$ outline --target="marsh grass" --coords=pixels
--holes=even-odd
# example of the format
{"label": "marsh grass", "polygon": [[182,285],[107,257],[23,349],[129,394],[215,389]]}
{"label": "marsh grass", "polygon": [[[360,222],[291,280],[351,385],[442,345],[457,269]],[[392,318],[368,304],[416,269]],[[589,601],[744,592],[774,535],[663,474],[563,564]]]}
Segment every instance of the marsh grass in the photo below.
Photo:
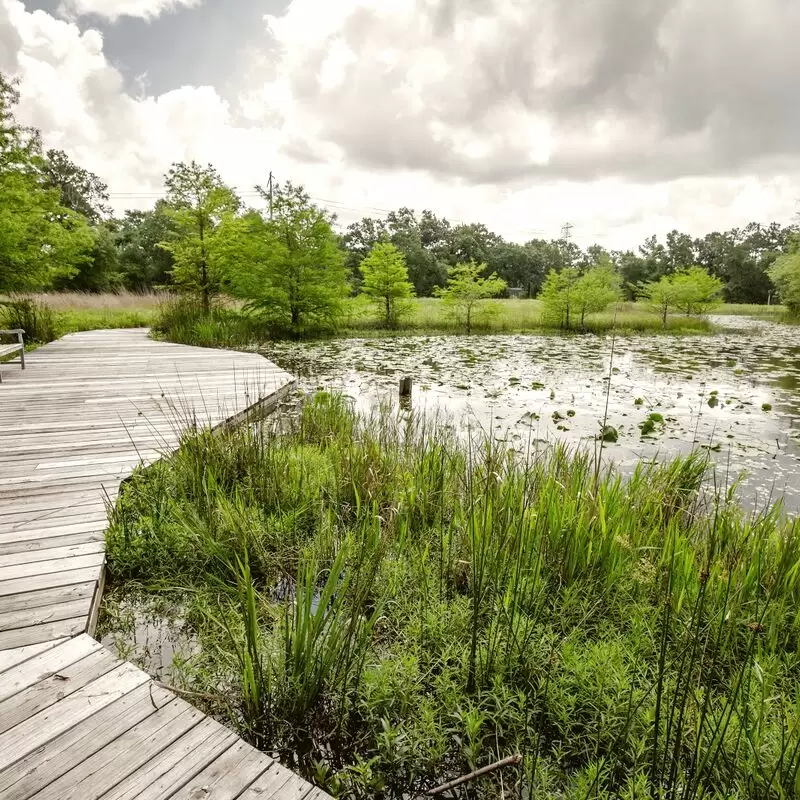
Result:
{"label": "marsh grass", "polygon": [[[22,327],[26,332],[28,341],[34,344],[46,343],[69,333],[80,331],[119,328],[149,327],[157,321],[161,308],[169,298],[168,294],[152,292],[136,293],[122,291],[118,293],[95,294],[79,292],[44,293],[10,297],[0,296],[0,327]],[[23,314],[22,306],[35,310],[35,317],[28,312]]]}
{"label": "marsh grass", "polygon": [[664,464],[642,463],[627,480],[611,468],[598,469],[592,454],[559,446],[518,455],[477,431],[459,438],[445,421],[382,410],[359,417],[339,395],[319,394],[298,411],[216,435],[193,432],[174,456],[134,475],[121,493],[108,535],[109,577],[117,593],[133,584],[181,606],[200,648],[182,675],[187,688],[209,697],[206,705],[255,743],[340,797],[413,798],[437,783],[517,752],[525,756],[520,771],[489,776],[473,783],[463,796],[563,798],[788,798],[797,796],[800,761],[800,698],[796,690],[800,647],[800,528],[775,508],[748,515],[736,504],[734,489],[704,490],[707,457],[696,454]]}

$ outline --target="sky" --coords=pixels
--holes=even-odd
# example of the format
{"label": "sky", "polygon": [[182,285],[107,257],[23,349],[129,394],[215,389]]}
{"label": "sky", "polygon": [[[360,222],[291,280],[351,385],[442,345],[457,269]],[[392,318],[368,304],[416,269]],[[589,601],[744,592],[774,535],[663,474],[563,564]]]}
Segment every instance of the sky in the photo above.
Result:
{"label": "sky", "polygon": [[647,236],[677,229],[696,235],[754,222],[793,222],[800,197],[800,104],[796,100],[800,50],[796,43],[800,4],[795,0],[27,0],[0,0],[0,70],[20,79],[19,120],[40,128],[46,146],[60,149],[108,182],[114,209],[150,207],[163,192],[163,175],[173,162],[193,159],[214,165],[247,201],[254,201],[253,185],[275,178],[303,184],[314,199],[338,215],[339,226],[404,206],[430,209],[454,222],[481,222],[512,241],[557,237],[567,222],[577,244],[634,250]]}

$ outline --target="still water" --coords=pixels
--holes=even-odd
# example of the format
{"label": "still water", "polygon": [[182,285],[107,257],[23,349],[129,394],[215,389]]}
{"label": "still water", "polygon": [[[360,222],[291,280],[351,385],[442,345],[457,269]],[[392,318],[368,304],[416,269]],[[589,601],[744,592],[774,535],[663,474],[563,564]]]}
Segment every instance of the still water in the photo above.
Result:
{"label": "still water", "polygon": [[482,428],[522,449],[533,440],[594,447],[604,419],[620,433],[616,443],[604,445],[606,454],[625,472],[642,459],[667,458],[702,446],[709,450],[715,469],[710,477],[722,486],[743,475],[739,496],[747,506],[761,507],[768,501],[782,498],[790,514],[800,513],[800,327],[721,316],[713,321],[724,330],[713,336],[628,336],[612,341],[612,337],[539,335],[354,339],[306,343],[275,343],[264,354],[299,377],[302,390],[328,389],[344,392],[362,409],[397,395],[398,378],[410,375],[414,381],[412,405],[416,411],[445,414],[458,425]]}

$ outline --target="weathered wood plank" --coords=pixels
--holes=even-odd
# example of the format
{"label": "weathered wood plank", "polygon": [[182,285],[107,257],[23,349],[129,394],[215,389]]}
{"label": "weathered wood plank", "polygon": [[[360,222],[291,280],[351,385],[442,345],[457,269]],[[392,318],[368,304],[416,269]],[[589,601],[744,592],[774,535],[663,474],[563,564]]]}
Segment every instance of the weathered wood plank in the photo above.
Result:
{"label": "weathered wood plank", "polygon": [[99,570],[105,559],[105,553],[101,552],[87,555],[45,560],[31,563],[4,565],[4,560],[0,562],[0,595],[4,585],[24,578],[44,575],[72,570],[95,569]]}
{"label": "weathered wood plank", "polygon": [[37,800],[63,800],[67,797],[73,797],[77,800],[84,797],[99,798],[201,722],[204,717],[201,712],[177,701],[172,701],[150,714],[142,721],[50,783],[36,795]]}
{"label": "weathered wood plank", "polygon": [[62,637],[73,637],[85,632],[87,628],[87,619],[85,613],[81,613],[80,616],[26,627],[20,627],[0,632],[0,651],[13,648],[17,648]]}
{"label": "weathered wood plank", "polygon": [[55,647],[33,657],[0,675],[0,701],[4,701],[15,694],[43,680],[94,653],[103,651],[101,645],[88,637],[81,637],[70,639]]}
{"label": "weathered wood plank", "polygon": [[48,677],[39,680],[34,684],[0,702],[0,734],[9,730],[19,723],[65,699],[115,668],[120,663],[107,650],[99,649],[78,661],[59,670]]}
{"label": "weathered wood plank", "polygon": [[171,796],[203,769],[235,744],[237,737],[212,719],[206,718],[179,739],[167,747],[107,793],[103,800],[162,800]]}
{"label": "weathered wood plank", "polygon": [[53,706],[33,715],[0,736],[0,770],[12,764],[53,739],[79,722],[148,681],[147,675],[129,664],[122,664]]}
{"label": "weathered wood plank", "polygon": [[[86,583],[90,581],[97,583],[100,570],[96,567],[92,568],[72,569],[61,572],[50,573],[0,582],[0,598],[41,590]],[[0,599],[0,608],[5,608],[4,601]]]}
{"label": "weathered wood plank", "polygon": [[236,797],[253,783],[274,763],[272,759],[254,749],[244,742],[239,741],[199,773],[177,792],[169,796],[177,800],[226,800]]}
{"label": "weathered wood plank", "polygon": [[16,666],[29,660],[34,656],[46,651],[54,648],[68,640],[66,639],[60,639],[31,645],[0,652],[0,674],[4,673]]}
{"label": "weathered wood plank", "polygon": [[26,607],[17,610],[0,613],[0,632],[32,626],[40,626],[44,624],[81,617],[86,618],[86,613],[92,599],[92,593],[89,596],[73,600],[59,601],[52,602],[48,605],[33,607]]}
{"label": "weathered wood plank", "polygon": [[[145,683],[56,738],[46,746],[38,749],[8,768],[0,772],[0,797],[12,797],[25,800],[88,759],[116,739],[156,712],[156,707],[162,707],[175,699],[164,690]],[[73,791],[78,784],[73,784]]]}

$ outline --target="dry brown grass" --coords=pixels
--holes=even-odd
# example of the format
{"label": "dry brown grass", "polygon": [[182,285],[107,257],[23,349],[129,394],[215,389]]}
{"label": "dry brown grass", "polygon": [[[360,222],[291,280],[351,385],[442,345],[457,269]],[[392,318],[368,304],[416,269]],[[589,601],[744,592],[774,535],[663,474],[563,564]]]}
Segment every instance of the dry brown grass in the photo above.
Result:
{"label": "dry brown grass", "polygon": [[157,310],[160,305],[171,298],[170,293],[153,291],[145,292],[133,292],[122,290],[118,292],[97,294],[85,292],[62,292],[42,293],[27,295],[41,302],[45,303],[56,312],[69,311],[144,311]]}

